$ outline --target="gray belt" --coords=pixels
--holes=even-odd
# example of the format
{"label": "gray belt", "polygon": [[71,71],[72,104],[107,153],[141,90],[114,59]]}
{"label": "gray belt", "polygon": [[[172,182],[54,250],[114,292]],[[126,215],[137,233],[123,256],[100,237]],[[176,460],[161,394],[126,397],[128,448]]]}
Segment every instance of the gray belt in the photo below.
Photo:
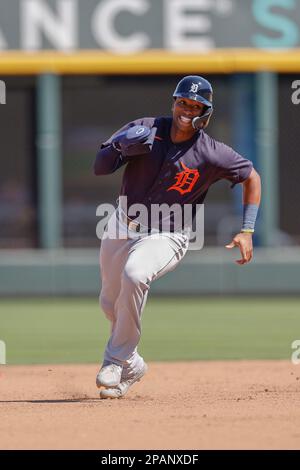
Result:
{"label": "gray belt", "polygon": [[[137,233],[149,233],[147,234],[155,233],[159,233],[163,231],[156,228],[151,228],[144,225],[140,223],[139,222],[129,218],[125,213],[119,206],[117,212],[118,216],[121,220],[123,222],[128,226],[129,230],[131,230]],[[170,230],[170,232],[174,232],[174,230]],[[179,233],[183,233],[182,229]]]}
{"label": "gray belt", "polygon": [[150,233],[151,231],[151,229],[142,225],[138,222],[129,218],[121,208],[119,208],[117,212],[118,215],[122,221],[123,222],[127,225],[129,229],[138,233],[142,232],[143,233]]}

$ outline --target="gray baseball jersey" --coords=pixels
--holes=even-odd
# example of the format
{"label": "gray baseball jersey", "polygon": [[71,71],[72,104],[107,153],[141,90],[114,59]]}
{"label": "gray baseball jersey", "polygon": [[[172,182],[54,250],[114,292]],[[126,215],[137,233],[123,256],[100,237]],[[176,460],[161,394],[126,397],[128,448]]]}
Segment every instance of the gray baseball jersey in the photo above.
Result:
{"label": "gray baseball jersey", "polygon": [[[127,163],[124,173],[120,194],[128,197],[128,205],[138,203],[146,205],[166,203],[171,205],[175,203],[184,204],[202,204],[210,186],[221,179],[227,179],[234,185],[242,182],[249,176],[253,166],[251,161],[244,158],[228,146],[215,140],[202,130],[196,133],[190,140],[175,144],[171,142],[170,133],[172,118],[168,117],[160,117],[158,118],[142,118],[129,123],[112,136],[109,140],[103,143],[97,155],[94,167],[95,174],[100,175],[112,173]],[[154,144],[150,153],[145,155],[124,158],[119,152],[112,147],[111,142],[114,136],[121,131],[135,125],[140,125],[157,128]]]}

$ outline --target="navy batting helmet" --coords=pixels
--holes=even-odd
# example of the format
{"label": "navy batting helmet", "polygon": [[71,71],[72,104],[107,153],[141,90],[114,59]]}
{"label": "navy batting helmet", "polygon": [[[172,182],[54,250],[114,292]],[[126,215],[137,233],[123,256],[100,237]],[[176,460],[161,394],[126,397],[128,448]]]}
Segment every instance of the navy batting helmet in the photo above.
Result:
{"label": "navy batting helmet", "polygon": [[207,80],[200,76],[191,75],[185,77],[179,81],[173,94],[173,98],[181,97],[186,98],[197,101],[203,104],[204,106],[201,116],[197,117],[193,119],[193,127],[196,129],[204,128],[208,125],[211,115],[213,111],[212,100],[213,92],[211,84]]}

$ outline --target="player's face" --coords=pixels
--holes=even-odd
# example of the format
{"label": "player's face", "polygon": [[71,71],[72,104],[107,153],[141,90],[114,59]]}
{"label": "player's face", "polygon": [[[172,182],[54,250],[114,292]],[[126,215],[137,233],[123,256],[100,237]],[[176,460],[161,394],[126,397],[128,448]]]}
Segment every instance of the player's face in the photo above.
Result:
{"label": "player's face", "polygon": [[202,114],[204,107],[205,106],[201,103],[187,98],[177,97],[174,103],[173,108],[173,119],[174,123],[179,130],[189,132],[193,131],[192,123],[192,119]]}

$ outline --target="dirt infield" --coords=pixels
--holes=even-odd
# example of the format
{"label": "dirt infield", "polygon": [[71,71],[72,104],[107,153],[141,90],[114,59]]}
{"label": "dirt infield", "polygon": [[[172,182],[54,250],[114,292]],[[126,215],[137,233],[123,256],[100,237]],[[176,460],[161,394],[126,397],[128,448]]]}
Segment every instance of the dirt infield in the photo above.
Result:
{"label": "dirt infield", "polygon": [[280,449],[300,449],[300,367],[285,361],[237,361],[230,362],[151,363],[147,374],[140,383],[134,385],[125,398],[116,400],[100,400],[94,382],[98,365],[0,366],[0,449]]}

